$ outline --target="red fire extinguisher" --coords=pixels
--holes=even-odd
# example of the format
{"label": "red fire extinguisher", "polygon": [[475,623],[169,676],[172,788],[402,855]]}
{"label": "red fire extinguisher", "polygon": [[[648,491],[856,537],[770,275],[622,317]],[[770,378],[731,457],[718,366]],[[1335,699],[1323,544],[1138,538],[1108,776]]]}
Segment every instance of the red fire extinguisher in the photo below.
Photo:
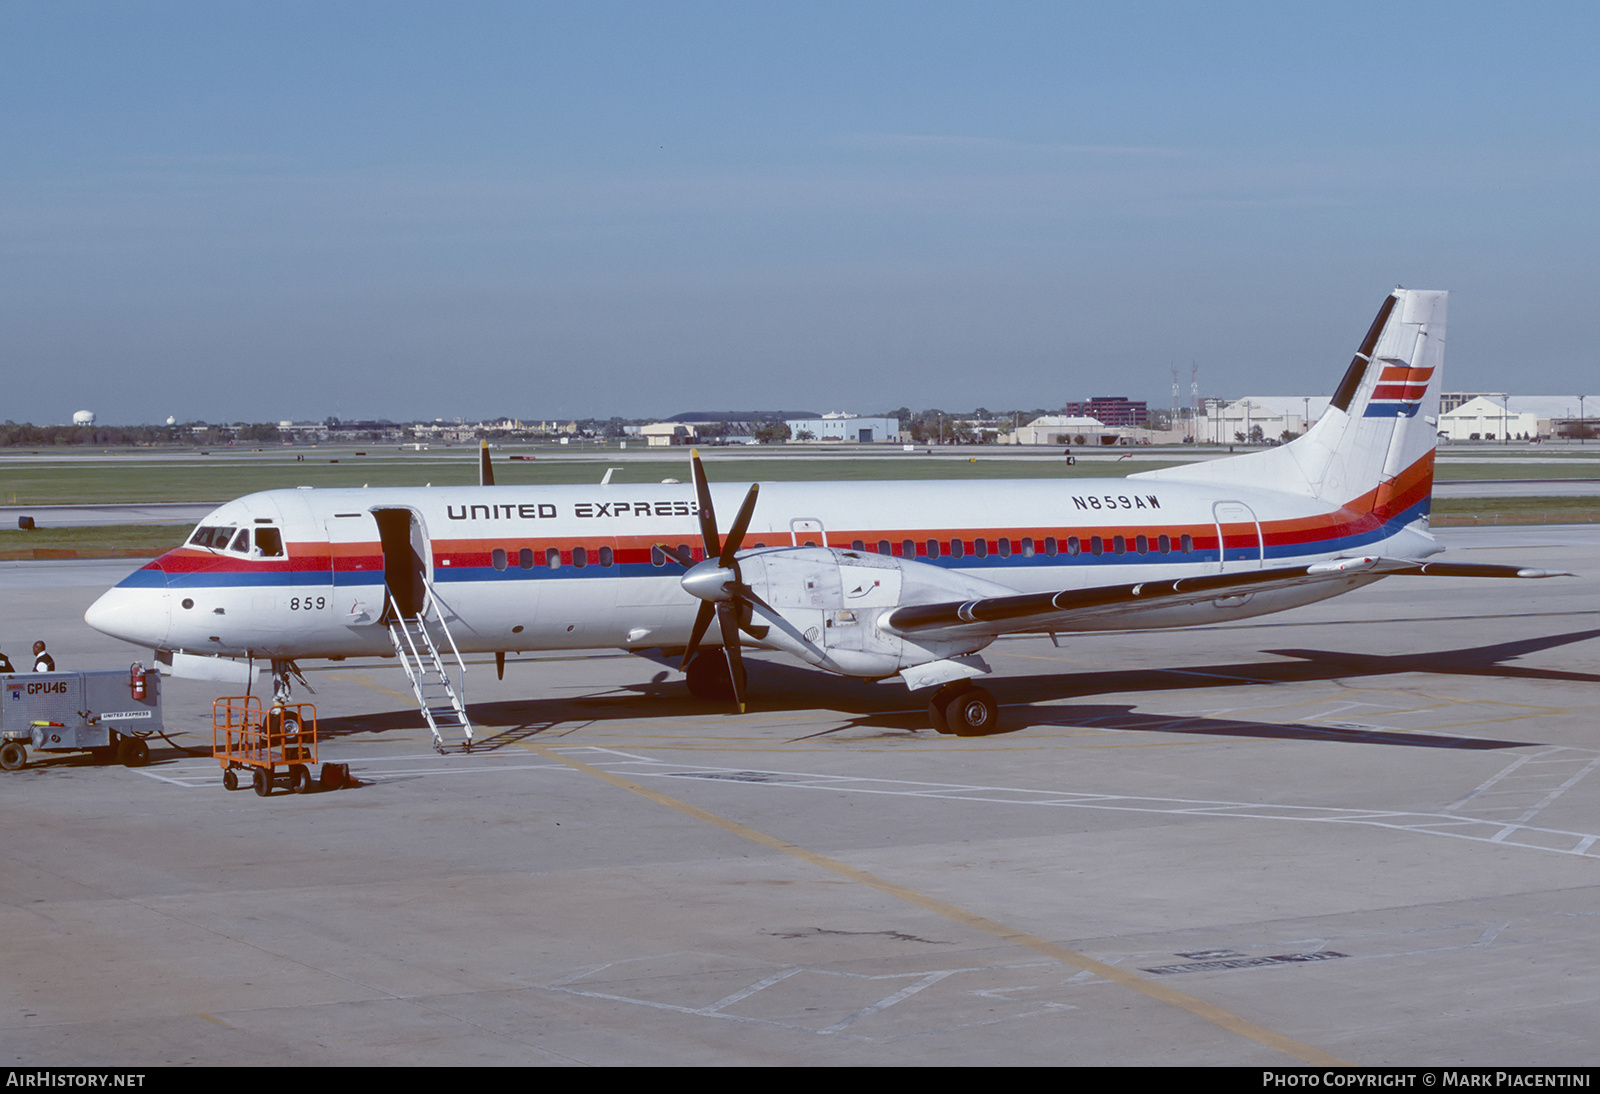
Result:
{"label": "red fire extinguisher", "polygon": [[142,662],[135,661],[130,665],[130,687],[133,700],[144,701],[146,694],[146,685],[145,674]]}

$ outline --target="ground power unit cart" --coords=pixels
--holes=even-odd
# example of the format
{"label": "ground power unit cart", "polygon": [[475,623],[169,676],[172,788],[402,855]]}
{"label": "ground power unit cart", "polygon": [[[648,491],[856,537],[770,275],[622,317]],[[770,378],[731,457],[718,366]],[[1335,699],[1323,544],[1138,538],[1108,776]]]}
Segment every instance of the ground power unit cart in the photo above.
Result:
{"label": "ground power unit cart", "polygon": [[131,767],[144,765],[150,757],[146,737],[163,732],[159,672],[136,662],[126,670],[18,673],[0,675],[0,769],[17,770],[26,765],[28,748],[41,752],[91,751],[100,762],[119,761]]}

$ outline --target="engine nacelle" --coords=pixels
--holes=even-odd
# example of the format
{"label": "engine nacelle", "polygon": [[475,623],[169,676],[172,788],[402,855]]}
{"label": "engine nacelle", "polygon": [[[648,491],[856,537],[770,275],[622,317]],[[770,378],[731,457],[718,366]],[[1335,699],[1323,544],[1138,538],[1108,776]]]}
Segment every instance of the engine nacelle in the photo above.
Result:
{"label": "engine nacelle", "polygon": [[906,638],[880,625],[883,618],[900,605],[965,600],[1014,594],[1015,589],[910,560],[869,553],[821,547],[779,547],[739,552],[738,563],[743,582],[778,614],[775,619],[756,606],[749,621],[755,628],[769,628],[760,643],[837,674],[872,679],[888,678],[906,668],[976,652],[993,641],[988,635],[935,640]]}

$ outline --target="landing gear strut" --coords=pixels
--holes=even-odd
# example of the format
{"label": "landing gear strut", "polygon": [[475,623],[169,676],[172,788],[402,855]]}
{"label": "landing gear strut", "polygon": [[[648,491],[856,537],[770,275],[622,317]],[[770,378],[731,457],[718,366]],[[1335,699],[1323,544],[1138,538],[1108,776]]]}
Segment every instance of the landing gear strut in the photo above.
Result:
{"label": "landing gear strut", "polygon": [[934,727],[938,732],[963,736],[983,736],[997,732],[999,727],[999,711],[997,702],[989,691],[963,680],[943,685],[934,692],[929,704],[929,712]]}
{"label": "landing gear strut", "polygon": [[310,692],[315,693],[293,660],[273,658],[271,662],[271,672],[273,692],[273,704],[278,705],[289,705],[293,683],[296,679]]}

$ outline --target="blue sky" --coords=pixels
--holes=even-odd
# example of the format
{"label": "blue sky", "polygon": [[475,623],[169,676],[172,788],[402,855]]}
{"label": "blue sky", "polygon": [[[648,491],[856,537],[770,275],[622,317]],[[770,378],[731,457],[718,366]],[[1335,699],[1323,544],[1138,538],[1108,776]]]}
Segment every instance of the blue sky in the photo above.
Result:
{"label": "blue sky", "polygon": [[1596,307],[1600,6],[1589,4],[1052,4],[2,3],[0,7],[0,417],[51,423],[87,406],[105,420],[652,415],[721,408],[1035,407],[1117,392],[1167,405],[1173,366],[1211,395],[1327,393],[1392,285],[1452,289],[1448,388],[1595,394]]}

